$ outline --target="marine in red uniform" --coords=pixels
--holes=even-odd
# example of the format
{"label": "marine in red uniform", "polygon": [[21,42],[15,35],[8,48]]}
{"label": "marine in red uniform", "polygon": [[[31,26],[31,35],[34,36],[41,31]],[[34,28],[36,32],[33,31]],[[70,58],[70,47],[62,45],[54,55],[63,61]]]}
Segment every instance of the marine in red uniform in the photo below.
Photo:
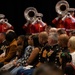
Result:
{"label": "marine in red uniform", "polygon": [[3,32],[5,32],[10,29],[13,29],[13,26],[9,23],[8,22],[5,18],[4,20],[5,16],[6,15],[0,14],[0,33]]}
{"label": "marine in red uniform", "polygon": [[71,29],[75,29],[75,17],[74,16],[75,12],[74,14],[75,8],[70,8],[68,11],[69,13],[64,20],[63,19],[66,29],[71,30]]}
{"label": "marine in red uniform", "polygon": [[65,15],[62,19],[64,23],[65,27],[65,28],[68,34],[69,34],[70,31],[75,29],[75,17],[74,16],[75,12],[74,14],[75,8],[69,8],[68,13],[69,14]]}
{"label": "marine in red uniform", "polygon": [[65,28],[64,24],[62,20],[62,15],[59,14],[58,17],[57,17],[53,20],[52,21],[52,22],[55,26],[57,28]]}
{"label": "marine in red uniform", "polygon": [[38,33],[44,31],[45,31],[46,23],[43,22],[40,16],[36,16],[38,17],[33,21],[28,21],[23,27],[23,28],[27,34],[29,33],[33,34],[31,33]]}
{"label": "marine in red uniform", "polygon": [[24,29],[26,33],[32,33],[30,34],[34,33],[38,33],[46,30],[45,29],[46,24],[45,23],[36,21],[33,25],[33,23],[29,23],[27,26],[26,23],[23,27],[23,29]]}

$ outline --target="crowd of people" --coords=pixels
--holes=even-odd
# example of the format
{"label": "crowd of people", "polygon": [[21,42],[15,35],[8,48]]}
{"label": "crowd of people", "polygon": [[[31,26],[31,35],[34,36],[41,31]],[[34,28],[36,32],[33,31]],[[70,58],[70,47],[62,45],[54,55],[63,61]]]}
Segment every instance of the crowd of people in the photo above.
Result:
{"label": "crowd of people", "polygon": [[71,31],[69,35],[67,35],[66,31],[60,28],[47,27],[48,29],[48,31],[46,30],[42,32],[35,34],[37,33],[33,34],[30,34],[17,36],[15,32],[16,31],[10,30],[9,30],[5,33],[0,33],[0,70],[2,73],[7,72],[8,72],[12,75],[41,75],[39,74],[46,75],[44,74],[53,75],[75,75],[75,30]]}

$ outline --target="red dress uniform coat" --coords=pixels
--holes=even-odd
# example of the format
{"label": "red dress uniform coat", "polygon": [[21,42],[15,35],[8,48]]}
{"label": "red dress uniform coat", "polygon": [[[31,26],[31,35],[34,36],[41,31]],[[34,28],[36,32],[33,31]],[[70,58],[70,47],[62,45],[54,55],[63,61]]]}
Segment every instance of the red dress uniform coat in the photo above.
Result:
{"label": "red dress uniform coat", "polygon": [[0,33],[3,32],[5,32],[9,29],[13,29],[13,26],[9,26],[5,23],[0,23]]}
{"label": "red dress uniform coat", "polygon": [[40,22],[38,22],[33,25],[34,27],[34,32],[32,33],[38,33],[44,31],[45,31],[46,24],[44,25]]}
{"label": "red dress uniform coat", "polygon": [[63,21],[61,19],[57,19],[55,18],[52,22],[54,25],[55,23],[56,28],[65,28]]}
{"label": "red dress uniform coat", "polygon": [[65,28],[68,35],[69,35],[69,32],[73,29],[75,29],[75,23],[74,19],[68,17],[62,22],[64,22]]}
{"label": "red dress uniform coat", "polygon": [[29,34],[33,32],[35,30],[32,30],[33,26],[32,24],[27,24],[29,25],[24,25],[23,28],[26,34]]}
{"label": "red dress uniform coat", "polygon": [[71,18],[66,18],[64,21],[65,28],[70,30],[71,29],[75,29],[75,22],[73,22]]}
{"label": "red dress uniform coat", "polygon": [[25,25],[24,24],[23,28],[27,34],[29,33],[33,34],[31,33],[37,33],[41,32],[45,30],[45,27],[46,25],[43,26],[40,22],[36,22],[35,24],[28,24],[27,26]]}

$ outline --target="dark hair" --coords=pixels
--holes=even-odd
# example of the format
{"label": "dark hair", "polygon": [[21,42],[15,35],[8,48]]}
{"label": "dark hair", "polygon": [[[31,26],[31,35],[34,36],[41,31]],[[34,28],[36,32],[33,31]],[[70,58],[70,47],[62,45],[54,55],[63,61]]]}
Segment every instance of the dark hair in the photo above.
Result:
{"label": "dark hair", "polygon": [[23,40],[25,40],[25,35],[20,35],[19,37]]}
{"label": "dark hair", "polygon": [[6,34],[6,39],[8,42],[12,42],[15,38],[16,40],[16,33],[15,32],[11,32],[10,30],[10,32]]}
{"label": "dark hair", "polygon": [[66,63],[70,62],[69,63],[72,61],[72,56],[68,53],[64,52],[66,53],[62,53],[60,56],[62,60],[62,68],[63,72],[66,66]]}
{"label": "dark hair", "polygon": [[24,54],[25,49],[28,45],[28,38],[24,35],[20,35],[19,37],[24,41],[23,48],[21,56]]}
{"label": "dark hair", "polygon": [[25,35],[21,35],[19,36],[24,42],[24,46],[23,44],[24,48],[28,46],[28,37],[27,39]]}
{"label": "dark hair", "polygon": [[31,38],[32,38],[34,43],[34,47],[39,47],[39,42],[38,35],[32,35]]}
{"label": "dark hair", "polygon": [[61,29],[60,29],[56,32],[59,33],[61,36],[61,34],[65,34],[65,30]]}
{"label": "dark hair", "polygon": [[70,33],[72,33],[73,36],[75,34],[75,30],[74,30]]}
{"label": "dark hair", "polygon": [[[43,64],[34,70],[33,75],[59,75],[63,75],[61,70],[57,67],[55,66],[57,65],[51,64],[50,64],[46,63],[48,64]],[[55,74],[53,74],[53,73],[54,73]]]}

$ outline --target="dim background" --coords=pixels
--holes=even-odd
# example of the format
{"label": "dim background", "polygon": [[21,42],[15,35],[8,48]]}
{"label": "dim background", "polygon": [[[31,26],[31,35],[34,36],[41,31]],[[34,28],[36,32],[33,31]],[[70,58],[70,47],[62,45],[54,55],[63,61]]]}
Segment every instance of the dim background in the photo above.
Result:
{"label": "dim background", "polygon": [[[44,17],[43,15],[43,21],[47,23],[49,25],[53,26],[51,22],[57,15],[56,10],[55,12],[55,7],[56,3],[60,0],[1,0],[3,1],[0,0],[0,12],[1,14],[5,14],[7,19],[9,20],[9,24],[10,22],[14,27],[14,29],[17,34],[18,35],[25,34],[23,28],[22,30],[22,26],[26,23],[26,21],[24,17],[24,10],[28,7],[35,7],[38,11],[39,13],[43,13]],[[66,0],[69,2],[70,6],[71,7],[75,7],[75,0]]]}

